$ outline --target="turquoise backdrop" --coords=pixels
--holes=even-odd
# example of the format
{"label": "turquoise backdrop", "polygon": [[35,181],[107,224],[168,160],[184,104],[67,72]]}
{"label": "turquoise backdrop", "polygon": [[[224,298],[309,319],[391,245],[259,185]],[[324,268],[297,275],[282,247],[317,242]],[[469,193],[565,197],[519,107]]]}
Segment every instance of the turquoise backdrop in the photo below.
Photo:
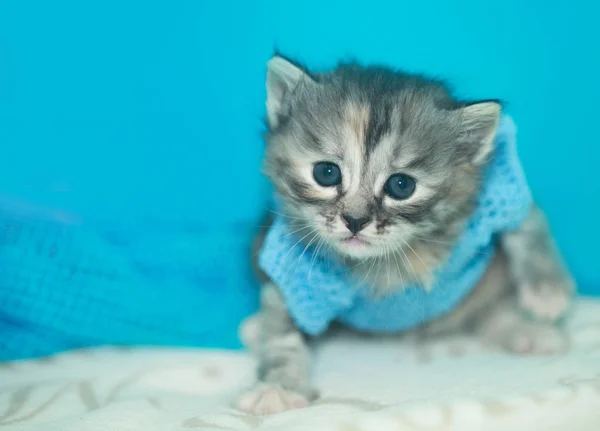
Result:
{"label": "turquoise backdrop", "polygon": [[0,0],[0,192],[2,197],[72,211],[84,218],[120,219],[144,214],[167,220],[185,218],[204,225],[256,224],[264,208],[265,182],[258,174],[261,158],[265,63],[275,48],[316,68],[331,67],[337,59],[353,57],[365,62],[379,62],[447,77],[465,97],[504,98],[519,127],[520,152],[534,193],[549,215],[558,240],[584,291],[600,293],[600,272],[598,267],[600,183],[596,177],[600,152],[598,133],[600,89],[600,34],[598,27],[600,4],[591,0],[555,1],[549,0],[461,1],[402,0],[286,1],[266,0],[244,1],[63,1]]}

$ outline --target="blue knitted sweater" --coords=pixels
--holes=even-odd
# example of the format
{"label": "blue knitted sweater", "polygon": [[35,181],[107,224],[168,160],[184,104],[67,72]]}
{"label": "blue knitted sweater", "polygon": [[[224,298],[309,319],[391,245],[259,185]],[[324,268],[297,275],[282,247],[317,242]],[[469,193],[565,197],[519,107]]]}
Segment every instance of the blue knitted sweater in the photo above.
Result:
{"label": "blue knitted sweater", "polygon": [[387,296],[377,298],[373,296],[373,289],[352,278],[342,262],[325,253],[315,253],[314,246],[304,250],[304,246],[297,243],[298,238],[289,232],[288,226],[283,217],[276,218],[267,235],[259,259],[260,266],[280,289],[292,317],[300,329],[311,335],[317,335],[325,331],[332,321],[337,321],[359,330],[371,332],[396,332],[406,330],[449,313],[463,301],[484,274],[494,254],[497,233],[517,228],[531,209],[532,198],[517,155],[515,139],[515,126],[511,119],[505,116],[502,120],[496,137],[494,155],[486,168],[484,180],[475,209],[447,260],[437,269],[432,289],[428,292],[416,285],[407,287]]}

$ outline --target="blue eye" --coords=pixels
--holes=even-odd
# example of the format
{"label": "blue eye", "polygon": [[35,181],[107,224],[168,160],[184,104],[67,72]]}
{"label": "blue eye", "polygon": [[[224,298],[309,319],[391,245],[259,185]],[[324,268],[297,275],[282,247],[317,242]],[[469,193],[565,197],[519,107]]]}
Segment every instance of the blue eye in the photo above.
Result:
{"label": "blue eye", "polygon": [[320,185],[324,187],[330,187],[335,186],[340,184],[342,179],[341,174],[340,168],[335,164],[330,162],[319,162],[314,166],[313,173],[314,178],[316,182]]}
{"label": "blue eye", "polygon": [[394,199],[398,200],[402,200],[406,199],[411,196],[414,192],[416,187],[416,183],[414,179],[408,175],[402,174],[397,174],[390,176],[385,185],[384,189],[387,194]]}

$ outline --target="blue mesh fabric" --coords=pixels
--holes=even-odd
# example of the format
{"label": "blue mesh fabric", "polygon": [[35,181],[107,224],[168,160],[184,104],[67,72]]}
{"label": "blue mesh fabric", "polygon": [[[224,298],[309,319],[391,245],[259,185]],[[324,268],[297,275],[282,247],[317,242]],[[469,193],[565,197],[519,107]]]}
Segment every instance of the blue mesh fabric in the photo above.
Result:
{"label": "blue mesh fabric", "polygon": [[22,212],[0,210],[0,360],[46,355],[63,350],[105,344],[129,345],[136,344],[197,346],[236,348],[240,346],[237,336],[237,328],[240,321],[257,308],[257,292],[248,269],[249,240],[252,229],[233,226],[214,228],[153,223],[114,227],[76,224]]}
{"label": "blue mesh fabric", "polygon": [[477,206],[447,261],[436,272],[435,281],[430,293],[417,286],[411,286],[394,294],[380,298],[373,298],[369,288],[352,279],[341,263],[325,253],[316,253],[314,245],[306,248],[298,242],[297,236],[289,232],[287,224],[283,217],[277,217],[267,236],[260,258],[260,266],[280,288],[292,316],[300,328],[311,335],[321,334],[333,320],[337,320],[356,329],[377,332],[394,332],[408,329],[446,314],[458,305],[469,293],[484,273],[494,253],[494,241],[496,234],[517,227],[527,215],[531,207],[532,198],[517,155],[515,139],[515,127],[510,117],[503,117],[495,141],[494,156],[487,167]]}

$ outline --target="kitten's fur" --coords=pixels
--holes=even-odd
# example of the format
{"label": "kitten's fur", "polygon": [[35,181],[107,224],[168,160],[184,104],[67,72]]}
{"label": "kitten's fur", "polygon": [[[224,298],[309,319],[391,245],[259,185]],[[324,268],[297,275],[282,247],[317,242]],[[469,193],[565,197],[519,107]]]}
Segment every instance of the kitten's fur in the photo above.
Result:
{"label": "kitten's fur", "polygon": [[[343,257],[357,277],[368,280],[378,294],[416,282],[429,289],[432,269],[446,257],[472,211],[484,168],[490,154],[501,111],[500,105],[494,101],[467,103],[456,100],[442,83],[418,76],[376,67],[365,68],[355,64],[342,65],[330,73],[311,74],[301,67],[276,55],[268,64],[267,91],[268,131],[265,170],[283,200],[285,214],[303,246],[315,244]],[[569,307],[574,287],[555,247],[542,213],[533,207],[531,214],[519,230],[503,236],[499,242],[500,253],[472,295],[451,315],[428,324],[419,330],[431,334],[467,327],[484,336],[486,340],[520,353],[553,353],[566,348],[566,340],[556,323]],[[269,413],[302,406],[316,395],[308,381],[309,354],[303,337],[290,318],[276,286],[263,275],[261,340],[258,376],[260,384],[240,398],[238,407],[254,413]],[[383,186],[388,176],[400,172],[415,177],[417,189],[409,199],[398,201],[385,196]],[[336,163],[342,171],[342,184],[335,187],[320,187],[313,178],[313,165],[323,161]],[[341,217],[342,213],[373,219],[358,235],[369,245],[350,245],[344,240],[351,236]]]}

